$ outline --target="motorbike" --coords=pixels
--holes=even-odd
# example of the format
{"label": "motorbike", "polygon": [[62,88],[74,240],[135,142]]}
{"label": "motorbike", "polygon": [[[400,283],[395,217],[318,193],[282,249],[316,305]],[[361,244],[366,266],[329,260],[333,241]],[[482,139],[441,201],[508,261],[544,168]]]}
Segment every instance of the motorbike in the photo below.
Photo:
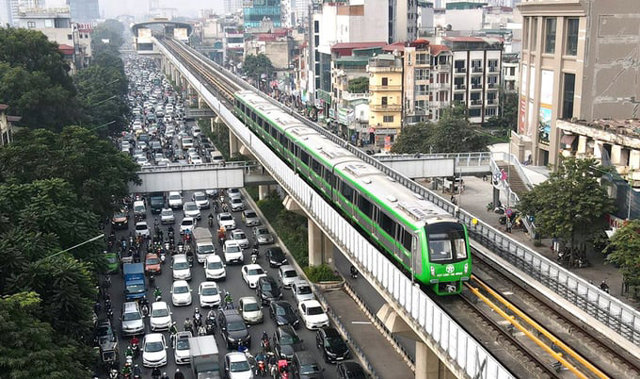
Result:
{"label": "motorbike", "polygon": [[109,372],[109,379],[117,379],[119,375],[118,370],[116,368],[112,368]]}
{"label": "motorbike", "polygon": [[263,350],[263,351],[267,352],[271,350],[270,346],[270,342],[268,336],[266,338],[262,338],[261,343],[261,347]]}
{"label": "motorbike", "polygon": [[133,379],[141,379],[142,377],[142,373],[140,367],[137,365],[135,365],[132,371]]}
{"label": "motorbike", "polygon": [[211,318],[207,318],[205,322],[206,334],[209,335],[214,335],[216,331],[216,324],[215,319]]}
{"label": "motorbike", "polygon": [[351,266],[350,270],[350,274],[353,279],[357,279],[358,277],[358,270],[353,266]]}
{"label": "motorbike", "polygon": [[256,365],[256,375],[265,376],[267,372],[266,366],[266,362],[263,360],[257,360]]}
{"label": "motorbike", "polygon": [[251,256],[251,260],[252,264],[256,264],[257,261],[259,256],[259,250],[255,248],[252,251]]}

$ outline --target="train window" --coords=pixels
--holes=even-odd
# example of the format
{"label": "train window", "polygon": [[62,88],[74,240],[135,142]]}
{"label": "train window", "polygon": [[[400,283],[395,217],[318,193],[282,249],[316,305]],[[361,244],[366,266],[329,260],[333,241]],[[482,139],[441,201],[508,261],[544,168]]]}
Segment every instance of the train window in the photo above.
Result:
{"label": "train window", "polygon": [[286,147],[287,145],[287,139],[285,135],[283,134],[279,134],[279,138],[282,145]]}
{"label": "train window", "polygon": [[264,120],[261,118],[258,119],[258,124],[260,128],[263,128],[264,124]]}
{"label": "train window", "polygon": [[395,235],[395,223],[392,219],[379,209],[378,208],[377,218],[377,222],[380,227],[391,236],[394,237]]}
{"label": "train window", "polygon": [[313,159],[312,162],[312,168],[314,172],[318,175],[321,175],[321,171],[322,167],[320,163],[317,160]]}
{"label": "train window", "polygon": [[270,132],[271,136],[275,139],[277,139],[278,133],[278,131],[276,127],[272,126],[271,125]]}
{"label": "train window", "polygon": [[367,217],[372,218],[373,211],[373,207],[371,203],[364,197],[360,195],[358,197],[358,206],[359,208]]}
{"label": "train window", "polygon": [[325,168],[323,175],[324,180],[330,185],[328,186],[334,187],[335,185],[335,176],[329,169]]}
{"label": "train window", "polygon": [[352,188],[347,184],[344,182],[342,182],[341,188],[341,192],[344,197],[350,202],[353,202],[353,196],[354,192]]}
{"label": "train window", "polygon": [[256,112],[252,111],[251,113],[251,117],[254,122],[258,121],[257,120],[257,117]]}
{"label": "train window", "polygon": [[294,143],[292,142],[293,147],[293,151],[294,155],[295,156],[299,158],[299,154],[300,150],[298,146]]}
{"label": "train window", "polygon": [[429,249],[430,259],[432,261],[462,260],[467,258],[467,250],[465,234],[463,226],[457,223],[437,223],[426,226],[426,229]]}
{"label": "train window", "polygon": [[302,149],[301,148],[300,157],[301,161],[306,165],[309,166],[309,155]]}
{"label": "train window", "polygon": [[412,237],[411,233],[410,233],[405,229],[401,229],[402,233],[401,237],[402,237],[401,243],[406,250],[411,251]]}

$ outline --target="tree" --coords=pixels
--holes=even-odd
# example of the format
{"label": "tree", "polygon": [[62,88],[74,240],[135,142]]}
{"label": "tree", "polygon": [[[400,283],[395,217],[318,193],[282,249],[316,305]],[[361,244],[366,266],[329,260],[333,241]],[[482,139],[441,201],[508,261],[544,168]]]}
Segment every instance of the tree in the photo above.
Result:
{"label": "tree", "polygon": [[367,77],[358,77],[360,78],[356,78],[349,80],[348,85],[348,91],[352,93],[364,93],[368,92],[369,86],[369,78]]}
{"label": "tree", "polygon": [[429,145],[434,125],[430,123],[425,124],[422,123],[418,124],[405,126],[391,148],[391,153],[405,153],[409,154],[422,153],[427,153],[431,152],[433,148]]}
{"label": "tree", "polygon": [[435,124],[419,124],[405,127],[392,147],[392,152],[397,153],[452,153],[485,151],[488,139],[486,135],[482,133],[475,127],[470,124],[466,118],[464,107],[452,107],[445,111],[440,120]]}
{"label": "tree", "polygon": [[541,234],[559,238],[572,247],[576,246],[576,242],[584,241],[589,235],[594,235],[605,228],[605,215],[615,210],[614,203],[598,180],[602,174],[597,162],[593,159],[563,158],[555,171],[551,173],[550,178],[522,196],[519,205],[520,210],[525,214],[535,217],[536,226]]}
{"label": "tree", "polygon": [[485,126],[489,128],[513,130],[514,132],[517,128],[518,106],[518,94],[511,92],[501,92],[500,94],[501,104],[501,114],[491,118],[487,122]]}
{"label": "tree", "polygon": [[111,214],[114,206],[113,199],[125,197],[129,193],[128,182],[139,182],[136,172],[138,167],[129,156],[118,151],[109,140],[101,139],[89,130],[79,127],[65,127],[60,134],[40,129],[18,133],[12,144],[0,150],[0,180],[12,180],[18,183],[28,183],[35,180],[51,178],[61,178],[68,182],[78,196],[78,205],[103,217]]}
{"label": "tree", "polygon": [[123,34],[124,30],[124,26],[120,21],[113,19],[107,19],[102,23],[97,25],[94,29],[92,35],[92,49],[93,53],[102,51],[106,49],[116,53],[119,48],[121,47],[124,42]]}
{"label": "tree", "polygon": [[4,377],[16,379],[45,378],[86,378],[91,377],[91,371],[87,368],[96,360],[91,351],[63,335],[56,333],[48,323],[39,320],[38,316],[42,311],[40,306],[41,302],[37,294],[33,292],[24,292],[11,295],[0,297],[0,354],[0,370]]}
{"label": "tree", "polygon": [[640,286],[640,220],[632,220],[624,226],[616,231],[614,235],[611,237],[608,249],[611,253],[607,257],[607,261],[615,264],[620,267],[623,276],[623,280],[626,285],[636,286]]}
{"label": "tree", "polygon": [[261,78],[266,77],[267,80],[271,79],[275,70],[270,59],[266,55],[262,54],[256,55],[248,55],[245,59],[243,66],[243,70],[245,74],[253,78],[259,83]]}

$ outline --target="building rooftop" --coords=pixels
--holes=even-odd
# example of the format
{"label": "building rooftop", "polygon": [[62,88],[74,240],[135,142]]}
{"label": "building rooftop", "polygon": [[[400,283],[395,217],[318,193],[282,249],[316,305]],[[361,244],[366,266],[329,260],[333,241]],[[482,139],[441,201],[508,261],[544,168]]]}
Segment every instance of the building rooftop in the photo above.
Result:
{"label": "building rooftop", "polygon": [[562,120],[567,123],[594,128],[611,133],[626,136],[633,138],[640,138],[640,119],[628,119],[624,120],[604,119],[591,121],[590,123],[584,120]]}
{"label": "building rooftop", "polygon": [[73,55],[75,51],[74,47],[69,45],[63,44],[59,44],[58,46],[58,50],[64,55]]}
{"label": "building rooftop", "polygon": [[331,46],[331,50],[338,49],[351,49],[351,50],[355,49],[375,47],[382,47],[388,44],[385,42],[349,42],[347,43],[337,43]]}
{"label": "building rooftop", "polygon": [[0,111],[3,111],[9,108],[9,105],[5,104],[0,104]]}
{"label": "building rooftop", "polygon": [[430,51],[433,56],[436,56],[440,54],[441,52],[446,51],[450,51],[450,50],[447,46],[443,45],[430,45]]}

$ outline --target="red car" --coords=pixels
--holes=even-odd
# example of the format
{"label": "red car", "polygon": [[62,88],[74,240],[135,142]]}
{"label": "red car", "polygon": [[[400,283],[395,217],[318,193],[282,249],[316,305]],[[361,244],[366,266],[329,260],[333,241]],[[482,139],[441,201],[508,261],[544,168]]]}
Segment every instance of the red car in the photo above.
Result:
{"label": "red car", "polygon": [[160,274],[161,272],[161,261],[157,254],[155,253],[148,253],[145,258],[145,272],[148,274]]}

